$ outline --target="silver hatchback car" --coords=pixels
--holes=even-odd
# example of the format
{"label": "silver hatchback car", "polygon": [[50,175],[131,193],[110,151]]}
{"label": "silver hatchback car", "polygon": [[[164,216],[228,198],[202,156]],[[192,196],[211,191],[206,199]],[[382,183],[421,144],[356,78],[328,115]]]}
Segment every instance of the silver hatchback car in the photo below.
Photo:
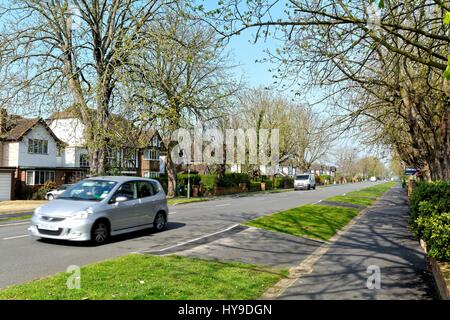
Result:
{"label": "silver hatchback car", "polygon": [[96,177],[84,180],[69,188],[56,199],[36,209],[32,218],[29,230],[34,237],[79,241],[92,241],[98,244],[102,244],[111,236],[140,230],[152,227],[157,231],[165,230],[168,220],[168,207],[165,192],[157,180],[132,177]]}

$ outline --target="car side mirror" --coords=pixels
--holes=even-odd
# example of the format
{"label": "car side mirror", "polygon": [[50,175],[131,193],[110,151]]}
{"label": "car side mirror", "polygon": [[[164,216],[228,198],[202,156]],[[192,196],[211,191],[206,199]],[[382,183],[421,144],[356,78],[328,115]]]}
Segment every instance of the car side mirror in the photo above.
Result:
{"label": "car side mirror", "polygon": [[118,204],[124,202],[128,200],[128,198],[123,196],[120,196],[115,199],[115,203]]}

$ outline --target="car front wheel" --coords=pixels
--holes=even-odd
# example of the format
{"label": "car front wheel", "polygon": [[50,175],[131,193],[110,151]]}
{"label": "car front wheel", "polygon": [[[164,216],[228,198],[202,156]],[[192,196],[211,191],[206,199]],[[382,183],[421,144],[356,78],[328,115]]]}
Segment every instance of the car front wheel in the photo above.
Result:
{"label": "car front wheel", "polygon": [[93,227],[92,230],[91,238],[92,242],[98,245],[102,244],[106,242],[109,236],[109,227],[107,223],[103,221],[99,221],[101,222],[96,222]]}
{"label": "car front wheel", "polygon": [[54,196],[51,194],[50,193],[47,197],[47,200],[51,201],[54,200]]}

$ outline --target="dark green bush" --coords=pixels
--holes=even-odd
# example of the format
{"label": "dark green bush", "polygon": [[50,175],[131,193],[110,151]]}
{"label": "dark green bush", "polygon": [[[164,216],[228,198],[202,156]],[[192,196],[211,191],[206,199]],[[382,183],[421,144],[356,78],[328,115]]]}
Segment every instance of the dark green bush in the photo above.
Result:
{"label": "dark green bush", "polygon": [[191,186],[196,185],[200,185],[201,178],[199,174],[194,173],[194,174],[191,173],[190,175],[186,173],[181,173],[177,174],[177,185],[184,186],[184,185],[187,186],[188,185],[188,181],[190,180],[190,184]]}
{"label": "dark green bush", "polygon": [[217,185],[220,187],[225,187],[223,188],[230,187],[235,187],[239,186],[240,183],[245,183],[249,184],[250,180],[249,176],[247,174],[241,173],[226,173],[223,177],[217,180]]}
{"label": "dark green bush", "polygon": [[450,261],[450,180],[445,181],[429,182],[421,182],[417,185],[410,198],[410,228],[416,236],[424,240],[427,244],[428,255],[439,260]]}
{"label": "dark green bush", "polygon": [[253,180],[251,181],[250,182],[249,191],[260,191],[261,189],[261,183],[262,182]]}
{"label": "dark green bush", "polygon": [[446,212],[450,212],[450,180],[445,181],[427,182],[419,182],[411,196],[409,204],[410,204],[410,224],[413,231],[420,238],[422,234],[422,227],[418,226],[415,220],[420,216],[430,216],[434,214],[441,214]]}
{"label": "dark green bush", "polygon": [[438,260],[443,261],[450,261],[450,213],[449,212],[445,213],[439,214],[434,214],[430,216],[419,216],[416,220],[417,225],[421,228],[422,232],[421,238],[426,242],[427,246],[427,254],[432,257]]}
{"label": "dark green bush", "polygon": [[275,177],[273,181],[273,187],[276,189],[293,188],[294,182],[295,181],[291,178],[287,177]]}
{"label": "dark green bush", "polygon": [[201,184],[206,192],[212,192],[217,184],[217,176],[215,175],[201,175]]}

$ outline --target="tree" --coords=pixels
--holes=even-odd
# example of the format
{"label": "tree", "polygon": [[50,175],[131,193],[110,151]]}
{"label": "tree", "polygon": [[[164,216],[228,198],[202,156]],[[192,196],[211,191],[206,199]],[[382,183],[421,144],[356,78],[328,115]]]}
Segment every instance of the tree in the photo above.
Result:
{"label": "tree", "polygon": [[128,81],[135,85],[129,93],[135,103],[143,105],[145,109],[144,116],[149,122],[156,121],[165,133],[167,144],[168,153],[166,161],[166,167],[168,175],[168,196],[174,196],[176,188],[176,165],[173,153],[177,142],[170,140],[170,134],[180,128],[191,129],[196,121],[206,121],[221,115],[220,108],[228,104],[227,99],[237,91],[238,87],[227,73],[231,67],[224,47],[218,42],[217,34],[200,20],[196,20],[186,13],[181,14],[177,11],[169,10],[162,18],[144,28],[149,36],[145,41],[145,48],[134,62],[134,71],[128,72],[131,77]]}
{"label": "tree", "polygon": [[[236,117],[241,128],[254,128],[258,139],[261,129],[279,129],[279,162],[272,165],[282,165],[286,163],[292,163],[297,166],[306,171],[310,170],[313,163],[314,163],[323,157],[336,137],[330,131],[325,128],[325,119],[312,111],[309,107],[296,103],[270,89],[262,88],[246,90],[240,97],[240,102]],[[260,164],[254,166],[250,166],[247,170],[251,172],[256,171],[260,172]],[[257,154],[259,154],[260,144],[259,139],[257,142]]]}
{"label": "tree", "polygon": [[232,0],[223,2],[222,10],[209,12],[210,22],[226,37],[238,34],[246,28],[256,28],[256,38],[274,36],[281,38],[286,45],[280,50],[270,54],[269,58],[280,65],[278,78],[295,80],[308,75],[307,88],[319,87],[327,93],[326,99],[340,107],[338,114],[346,113],[338,119],[337,124],[345,124],[347,129],[360,127],[367,136],[372,133],[372,142],[390,145],[401,155],[403,161],[426,170],[431,179],[448,179],[450,175],[450,121],[449,108],[450,86],[442,76],[447,67],[450,38],[448,34],[449,27],[441,22],[449,8],[448,4],[438,0],[380,1],[384,5],[377,7],[369,1],[288,1],[286,17],[280,19],[273,14],[273,8],[281,1],[249,1]]}
{"label": "tree", "polygon": [[2,105],[38,103],[45,101],[53,111],[56,107],[51,100],[58,98],[63,101],[70,94],[80,117],[86,128],[85,136],[90,158],[91,174],[98,175],[104,173],[106,169],[108,145],[112,144],[111,127],[113,121],[111,114],[121,108],[113,103],[118,85],[128,85],[120,81],[130,62],[143,47],[144,39],[148,36],[146,26],[159,18],[160,14],[177,1],[160,0],[16,0],[2,3],[0,10],[0,23],[3,27],[0,36],[0,57],[3,62],[1,69]]}

